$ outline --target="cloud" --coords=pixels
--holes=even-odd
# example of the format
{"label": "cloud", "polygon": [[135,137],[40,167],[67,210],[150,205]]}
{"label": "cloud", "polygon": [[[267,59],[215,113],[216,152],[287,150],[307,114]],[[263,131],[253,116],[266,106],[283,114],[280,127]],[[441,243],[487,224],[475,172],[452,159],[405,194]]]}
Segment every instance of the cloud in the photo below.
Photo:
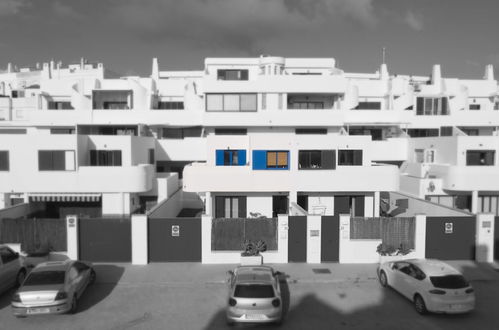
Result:
{"label": "cloud", "polygon": [[55,14],[61,17],[68,18],[73,18],[80,17],[80,16],[75,9],[66,3],[66,4],[59,1],[55,1],[52,5],[52,8]]}
{"label": "cloud", "polygon": [[22,8],[28,5],[28,4],[27,0],[0,0],[0,16],[6,16],[18,14]]}
{"label": "cloud", "polygon": [[409,11],[408,11],[406,15],[404,20],[406,24],[414,30],[417,31],[422,31],[423,29],[423,24],[422,19],[418,16],[416,16],[413,12]]}

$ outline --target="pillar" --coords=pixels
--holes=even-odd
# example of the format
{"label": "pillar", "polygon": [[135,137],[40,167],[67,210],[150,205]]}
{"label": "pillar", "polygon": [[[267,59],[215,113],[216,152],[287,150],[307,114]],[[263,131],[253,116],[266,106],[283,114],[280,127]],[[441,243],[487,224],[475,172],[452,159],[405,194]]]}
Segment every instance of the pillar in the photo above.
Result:
{"label": "pillar", "polygon": [[78,217],[75,215],[66,215],[67,237],[67,255],[70,259],[74,260],[78,260],[79,255],[78,246]]}
{"label": "pillar", "polygon": [[472,191],[471,209],[471,212],[475,214],[478,213],[478,200],[479,202],[478,195],[478,191]]}
{"label": "pillar", "polygon": [[476,239],[475,260],[478,262],[494,262],[494,230],[495,229],[494,222],[494,215],[489,213],[485,214],[481,213],[476,216]]}
{"label": "pillar", "polygon": [[131,218],[131,236],[132,240],[131,244],[132,250],[132,264],[137,265],[146,265],[148,262],[148,219],[146,215],[142,214],[134,214]]}

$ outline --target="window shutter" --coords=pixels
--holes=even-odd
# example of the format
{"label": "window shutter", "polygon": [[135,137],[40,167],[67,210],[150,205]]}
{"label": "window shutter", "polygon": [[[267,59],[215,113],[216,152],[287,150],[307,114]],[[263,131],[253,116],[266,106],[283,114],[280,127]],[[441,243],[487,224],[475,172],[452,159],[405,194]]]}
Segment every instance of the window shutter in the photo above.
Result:
{"label": "window shutter", "polygon": [[448,101],[447,97],[442,97],[442,105],[441,114],[443,115],[447,115],[449,113],[448,110]]}
{"label": "window shutter", "polygon": [[238,208],[239,206],[238,213],[238,217],[241,218],[245,218],[247,217],[246,202],[246,196],[241,196],[239,197],[238,198]]}
{"label": "window shutter", "polygon": [[215,217],[218,218],[223,218],[225,213],[225,197],[221,196],[216,196],[215,201]]}
{"label": "window shutter", "polygon": [[115,150],[117,151],[113,151],[113,156],[114,160],[112,165],[115,166],[120,166],[122,165],[121,150]]}
{"label": "window shutter", "polygon": [[216,150],[216,166],[223,166],[224,164],[224,150]]}
{"label": "window shutter", "polygon": [[52,151],[53,167],[52,169],[55,170],[66,170],[65,161],[65,151]]}
{"label": "window shutter", "polygon": [[362,150],[355,150],[353,153],[353,165],[362,165]]}
{"label": "window shutter", "polygon": [[262,170],[266,169],[267,150],[253,150],[252,155],[253,170]]}
{"label": "window shutter", "polygon": [[423,97],[419,97],[417,98],[416,113],[418,115],[423,115],[424,113],[424,99]]}
{"label": "window shutter", "polygon": [[322,168],[325,169],[334,169],[335,167],[335,163],[334,165],[335,159],[335,155],[334,150],[322,150],[321,154],[322,162]]}
{"label": "window shutter", "polygon": [[241,80],[248,80],[248,70],[241,70]]}
{"label": "window shutter", "polygon": [[238,150],[238,164],[236,164],[242,166],[246,165],[246,150]]}

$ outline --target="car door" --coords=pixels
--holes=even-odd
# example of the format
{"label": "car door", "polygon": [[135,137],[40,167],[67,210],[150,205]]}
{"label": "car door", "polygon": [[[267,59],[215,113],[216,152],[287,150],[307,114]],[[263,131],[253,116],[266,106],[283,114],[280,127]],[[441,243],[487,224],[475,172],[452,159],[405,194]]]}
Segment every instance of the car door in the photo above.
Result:
{"label": "car door", "polygon": [[400,281],[400,291],[402,294],[412,300],[413,295],[415,291],[418,286],[418,281],[416,278],[417,274],[416,267],[409,263],[405,263],[399,270],[401,274],[400,275],[401,280]]}
{"label": "car door", "polygon": [[79,262],[75,262],[74,266],[77,272],[78,272],[79,284],[78,291],[78,295],[81,295],[82,293],[88,285],[90,280],[90,271],[91,271],[90,267],[83,263]]}
{"label": "car door", "polygon": [[1,271],[2,275],[2,282],[4,285],[3,289],[9,288],[15,284],[17,273],[19,270],[19,258],[18,254],[13,251],[9,248],[4,246],[5,247],[0,247],[0,257],[2,260],[2,267]]}
{"label": "car door", "polygon": [[393,270],[393,274],[392,287],[396,289],[398,291],[405,296],[407,296],[408,288],[408,284],[407,277],[409,272],[409,268],[410,264],[406,262],[395,262],[392,269]]}
{"label": "car door", "polygon": [[74,265],[69,268],[67,275],[68,279],[67,281],[68,285],[68,295],[72,296],[76,294],[77,297],[79,297],[79,291],[80,283],[81,279],[78,276],[78,272],[74,266]]}

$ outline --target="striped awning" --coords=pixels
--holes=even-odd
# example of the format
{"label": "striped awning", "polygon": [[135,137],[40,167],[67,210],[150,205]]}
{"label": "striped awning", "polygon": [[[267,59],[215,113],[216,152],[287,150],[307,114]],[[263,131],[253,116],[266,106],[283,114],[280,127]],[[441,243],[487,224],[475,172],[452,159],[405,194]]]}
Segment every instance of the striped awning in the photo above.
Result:
{"label": "striped awning", "polygon": [[30,201],[51,202],[49,201],[66,202],[92,202],[99,201],[101,197],[101,193],[30,193],[29,196]]}

